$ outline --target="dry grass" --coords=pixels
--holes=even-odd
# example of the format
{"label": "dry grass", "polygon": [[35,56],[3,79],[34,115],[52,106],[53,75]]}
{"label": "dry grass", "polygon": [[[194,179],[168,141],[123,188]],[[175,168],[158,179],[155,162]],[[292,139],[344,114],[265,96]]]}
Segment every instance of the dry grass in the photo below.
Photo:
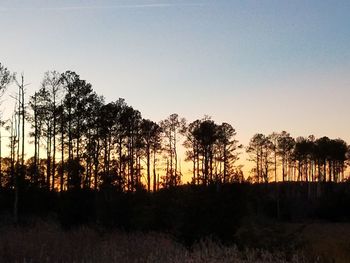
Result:
{"label": "dry grass", "polygon": [[339,263],[350,263],[350,223],[314,223],[306,226],[301,233],[301,238],[305,241],[307,250],[310,254],[319,255],[326,258],[330,259],[330,262]]}
{"label": "dry grass", "polygon": [[235,246],[228,247],[219,244],[210,240],[206,240],[198,243],[189,250],[165,235],[152,233],[145,234],[141,233],[130,233],[118,232],[108,233],[85,227],[76,230],[64,231],[56,225],[42,222],[37,224],[32,227],[17,227],[9,226],[0,228],[0,262],[37,263],[42,263],[47,262],[54,263],[69,262],[84,263],[107,262],[111,263],[116,262],[150,262],[195,263],[199,262],[218,263],[224,263],[228,262],[237,263],[248,263],[252,262],[263,263],[273,263],[291,262],[296,263],[307,262],[303,257],[296,255],[287,261],[283,254],[275,253],[270,253],[258,250],[247,250],[243,252],[238,250]]}

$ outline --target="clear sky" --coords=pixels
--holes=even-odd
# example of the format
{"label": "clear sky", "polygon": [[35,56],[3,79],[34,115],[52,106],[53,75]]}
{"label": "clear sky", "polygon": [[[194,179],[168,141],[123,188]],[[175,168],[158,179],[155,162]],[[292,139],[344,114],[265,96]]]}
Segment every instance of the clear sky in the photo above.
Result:
{"label": "clear sky", "polygon": [[120,97],[125,98],[128,103],[141,111],[144,117],[158,121],[175,112],[191,121],[208,114],[217,122],[229,122],[236,128],[240,142],[246,145],[255,132],[269,133],[273,131],[287,130],[294,136],[313,134],[317,136],[341,137],[350,143],[349,101],[350,93],[350,1],[332,0],[317,1],[305,0],[282,1],[186,0],[126,0],[78,1],[22,0],[0,0],[0,61],[12,71],[24,72],[27,82],[32,84],[27,87],[29,96],[38,88],[44,72],[50,70],[64,71],[69,69],[75,71],[92,84],[97,93],[105,96],[107,101],[115,100]]}

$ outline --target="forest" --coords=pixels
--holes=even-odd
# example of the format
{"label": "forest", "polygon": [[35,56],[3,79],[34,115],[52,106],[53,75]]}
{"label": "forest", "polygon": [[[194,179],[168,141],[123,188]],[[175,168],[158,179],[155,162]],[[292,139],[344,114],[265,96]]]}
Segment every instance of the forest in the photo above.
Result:
{"label": "forest", "polygon": [[[236,129],[228,123],[219,124],[207,116],[191,122],[175,113],[158,122],[143,118],[141,112],[128,105],[124,99],[108,102],[93,90],[92,85],[71,70],[63,73],[51,71],[45,73],[40,86],[34,94],[26,94],[25,76],[16,74],[0,63],[0,90],[2,95],[7,89],[15,87],[14,106],[12,115],[1,120],[0,147],[0,205],[1,225],[10,222],[27,225],[35,218],[58,222],[65,230],[85,225],[129,231],[152,231],[169,234],[182,244],[190,246],[207,237],[216,238],[224,244],[234,244],[245,247],[292,251],[299,245],[294,232],[283,235],[273,228],[268,234],[256,230],[253,225],[267,225],[271,228],[271,222],[290,223],[318,220],[330,222],[350,222],[350,193],[349,178],[346,169],[350,156],[350,146],[340,138],[316,137],[312,135],[294,138],[286,131],[254,135],[245,147],[236,140]],[[244,174],[239,160],[243,151],[249,156],[248,161],[254,165],[249,174]],[[190,179],[186,180],[182,160],[190,166]],[[180,155],[181,146],[185,151],[185,156]]]}
{"label": "forest", "polygon": [[[14,99],[15,107],[11,118],[0,121],[8,136],[7,156],[1,156],[0,175],[1,187],[13,187],[17,180],[33,186],[59,192],[74,189],[99,189],[105,186],[111,186],[120,191],[135,191],[142,188],[149,192],[180,185],[185,183],[178,152],[180,146],[185,147],[185,161],[191,163],[192,171],[191,184],[199,185],[222,184],[234,182],[267,183],[272,181],[343,182],[348,178],[345,174],[346,163],[349,159],[349,147],[343,139],[331,139],[325,136],[320,138],[313,136],[292,138],[287,131],[266,135],[258,133],[253,136],[246,148],[235,139],[236,129],[227,123],[218,124],[207,116],[189,123],[177,114],[171,114],[167,119],[157,122],[147,119],[143,119],[141,113],[126,103],[124,99],[106,103],[104,97],[95,93],[88,82],[81,79],[77,73],[70,71],[59,73],[55,71],[45,73],[40,88],[26,100],[24,75],[18,77],[1,64],[1,88],[2,94],[10,83],[14,83],[18,90]],[[248,175],[243,175],[242,166],[236,164],[242,149],[249,153],[249,161],[254,163],[254,167]]]}

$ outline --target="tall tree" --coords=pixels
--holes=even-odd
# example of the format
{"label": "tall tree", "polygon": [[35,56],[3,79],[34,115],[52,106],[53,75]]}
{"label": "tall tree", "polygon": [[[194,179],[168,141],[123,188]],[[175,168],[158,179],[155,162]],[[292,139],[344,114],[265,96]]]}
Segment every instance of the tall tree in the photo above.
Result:
{"label": "tall tree", "polygon": [[[0,61],[0,97],[2,96],[5,91],[7,87],[13,80],[14,75],[3,65],[2,65]],[[0,189],[2,186],[2,166],[1,168],[2,162],[2,141],[1,130],[4,124],[3,120],[0,117]]]}
{"label": "tall tree", "polygon": [[194,136],[198,143],[199,147],[199,151],[202,157],[202,176],[204,185],[206,185],[213,182],[213,169],[214,147],[217,141],[218,135],[217,129],[218,131],[218,127],[213,121],[209,119],[204,119],[206,120],[201,121],[198,127],[194,131]]}
{"label": "tall tree", "polygon": [[223,162],[222,182],[226,184],[229,175],[235,175],[234,166],[235,163],[238,159],[238,155],[237,150],[242,148],[242,145],[238,145],[238,141],[235,139],[236,131],[229,123],[223,123],[217,127],[217,147],[219,150],[220,162]]}
{"label": "tall tree", "polygon": [[195,183],[203,182],[203,184],[225,182],[240,180],[242,180],[234,177],[240,177],[241,171],[237,170],[234,164],[238,159],[237,149],[242,147],[235,138],[236,132],[234,128],[229,123],[224,123],[218,125],[208,117],[206,117],[200,120],[196,120],[188,125],[184,145],[187,149],[186,153],[187,159],[193,161],[193,175],[192,182]]}
{"label": "tall tree", "polygon": [[[48,111],[50,118],[49,122],[53,122],[50,125],[50,130],[51,134],[48,139],[51,140],[52,138],[52,166],[51,177],[52,179],[51,184],[51,188],[54,189],[55,183],[56,161],[56,137],[58,133],[58,124],[57,126],[58,118],[58,102],[62,99],[63,91],[61,74],[56,71],[49,71],[44,74],[44,78],[42,82],[42,88],[47,89],[48,93]],[[49,145],[51,148],[51,141]]]}
{"label": "tall tree", "polygon": [[139,159],[138,150],[141,130],[140,129],[141,119],[142,121],[141,113],[137,110],[133,109],[133,107],[125,105],[123,108],[120,119],[121,124],[124,128],[123,133],[125,136],[126,148],[128,164],[128,175],[127,173],[128,181],[128,190],[133,191],[137,189],[140,185],[140,174]]}
{"label": "tall tree", "polygon": [[328,161],[330,156],[329,151],[331,141],[328,137],[324,136],[325,137],[318,138],[315,142],[315,155],[317,159],[318,173],[318,180],[321,181],[326,181],[327,171],[327,159]]}
{"label": "tall tree", "polygon": [[178,143],[180,139],[180,136],[184,134],[186,129],[186,121],[184,118],[180,118],[177,114],[171,114],[168,118],[160,122],[160,126],[162,127],[164,134],[165,146],[165,150],[168,155],[167,160],[168,166],[165,178],[165,185],[170,187],[175,186],[181,181],[181,174],[178,173],[178,158],[177,149]]}
{"label": "tall tree", "polygon": [[[17,119],[17,152],[16,169],[14,183],[15,194],[14,203],[14,220],[17,224],[18,218],[18,213],[19,191],[19,185],[20,187],[19,181],[24,180],[25,174],[24,164],[25,148],[25,102],[24,97],[25,99],[25,86],[28,84],[24,84],[24,75],[22,74],[19,82],[15,77],[15,81],[18,87],[18,96],[16,99],[18,104]],[[20,150],[21,147],[21,152]]]}
{"label": "tall tree", "polygon": [[278,135],[277,142],[277,153],[280,158],[281,158],[282,170],[282,181],[286,181],[286,172],[288,164],[289,161],[295,144],[295,140],[290,135],[290,134],[285,131],[283,131]]}
{"label": "tall tree", "polygon": [[[145,149],[146,160],[147,172],[147,189],[150,193],[151,187],[151,159],[152,149],[154,152],[154,154],[156,154],[155,150],[157,149],[160,142],[160,136],[161,130],[160,126],[156,123],[152,121],[147,119],[143,119],[141,123],[141,130],[142,138]],[[153,180],[153,190],[155,190],[155,179],[154,177]],[[155,165],[154,161],[152,165]],[[154,174],[152,175],[155,177]]]}
{"label": "tall tree", "polygon": [[347,159],[348,147],[349,147],[345,141],[341,139],[334,139],[336,140],[332,140],[332,150],[331,154],[333,162],[333,181],[336,182],[342,181],[344,180],[345,162]]}
{"label": "tall tree", "polygon": [[297,168],[298,174],[297,181],[308,181],[309,179],[308,173],[309,161],[311,157],[312,151],[312,145],[313,143],[306,138],[302,137],[298,137],[297,139],[296,137],[296,141],[293,154],[294,159],[297,163],[298,164]]}
{"label": "tall tree", "polygon": [[250,160],[255,162],[255,167],[253,170],[255,173],[256,180],[258,183],[263,182],[267,183],[270,178],[269,173],[271,169],[270,167],[273,162],[272,159],[272,143],[268,137],[263,134],[255,134],[250,141],[248,146],[246,150],[250,157]]}
{"label": "tall tree", "polygon": [[38,92],[35,92],[33,96],[30,97],[29,102],[29,106],[33,113],[33,115],[28,115],[27,117],[29,122],[34,130],[34,131],[30,133],[30,137],[34,137],[34,146],[33,169],[32,181],[36,186],[38,182],[38,163],[39,157],[40,141],[40,137],[42,130],[42,120],[43,120],[41,116],[42,111],[40,100],[39,102],[40,97]]}
{"label": "tall tree", "polygon": [[269,141],[271,142],[270,146],[273,153],[273,157],[274,171],[274,181],[276,182],[278,181],[277,176],[277,154],[278,142],[279,134],[275,132],[274,132],[268,136]]}
{"label": "tall tree", "polygon": [[66,94],[63,100],[66,118],[68,122],[67,132],[68,136],[68,166],[71,166],[73,169],[68,168],[68,188],[80,188],[82,183],[82,175],[83,167],[81,166],[82,150],[82,141],[87,130],[87,115],[90,114],[89,109],[96,96],[92,89],[92,85],[81,79],[75,72],[67,71],[61,75],[62,82],[66,90]]}
{"label": "tall tree", "polygon": [[199,155],[200,157],[199,150],[199,143],[196,137],[195,132],[198,128],[201,122],[201,120],[196,120],[192,122],[191,122],[186,129],[185,138],[183,145],[186,149],[186,161],[192,161],[193,165],[192,172],[193,173],[192,178],[192,183],[195,184],[199,184],[200,182],[200,166]]}

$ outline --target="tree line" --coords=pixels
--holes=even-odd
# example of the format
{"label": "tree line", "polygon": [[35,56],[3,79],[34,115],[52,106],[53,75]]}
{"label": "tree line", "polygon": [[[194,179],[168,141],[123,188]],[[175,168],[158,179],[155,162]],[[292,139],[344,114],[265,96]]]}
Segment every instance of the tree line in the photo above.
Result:
{"label": "tree line", "polygon": [[[349,158],[349,147],[344,140],[325,137],[316,139],[314,136],[293,138],[285,131],[269,135],[255,134],[246,149],[254,166],[250,176],[245,179],[241,166],[236,164],[242,147],[236,139],[236,130],[228,123],[218,124],[207,116],[189,123],[177,114],[172,114],[164,120],[156,122],[142,117],[141,112],[126,103],[124,99],[108,102],[94,91],[91,84],[81,78],[76,72],[68,71],[61,73],[54,71],[46,72],[38,90],[26,100],[24,75],[18,77],[0,63],[0,89],[2,93],[11,83],[16,86],[15,107],[12,116],[7,120],[1,120],[0,124],[7,131],[9,139],[9,156],[3,157],[1,153],[1,143],[3,139],[0,132],[0,187],[18,189],[18,185],[25,185],[59,192],[83,188],[96,190],[111,187],[120,191],[134,191],[141,189],[148,191],[156,191],[162,188],[175,187],[184,183],[179,151],[180,144],[185,148],[185,161],[191,163],[192,178],[190,183],[200,185],[221,184],[247,181],[256,183],[275,181],[329,181],[340,182],[346,179],[345,173],[346,163]],[[34,152],[33,156],[28,156],[27,142],[31,144]],[[29,123],[30,131],[25,130]]]}
{"label": "tree line", "polygon": [[346,166],[350,156],[349,147],[345,141],[341,139],[331,139],[326,136],[317,139],[312,135],[305,137],[298,137],[295,139],[285,130],[280,133],[273,133],[267,136],[263,134],[255,134],[250,141],[246,150],[250,157],[250,159],[255,165],[252,170],[254,177],[249,179],[259,182],[279,181],[278,176],[280,173],[280,180],[284,181],[327,182],[341,182],[347,179],[345,172]]}

